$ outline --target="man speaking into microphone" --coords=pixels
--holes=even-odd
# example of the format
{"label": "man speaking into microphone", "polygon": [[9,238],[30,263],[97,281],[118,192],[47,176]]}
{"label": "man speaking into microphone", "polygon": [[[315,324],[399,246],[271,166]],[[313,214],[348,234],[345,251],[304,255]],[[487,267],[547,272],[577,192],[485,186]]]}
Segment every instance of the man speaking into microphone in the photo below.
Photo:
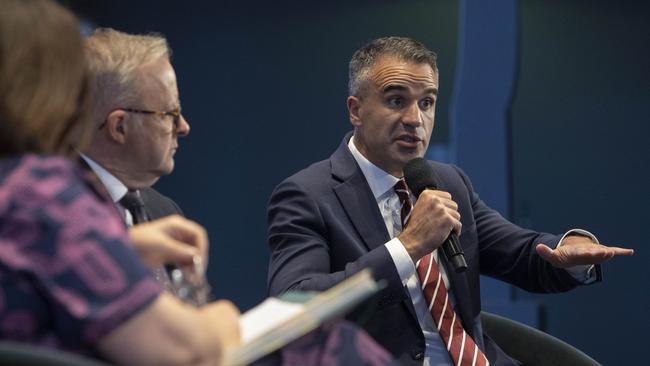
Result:
{"label": "man speaking into microphone", "polygon": [[[479,274],[501,279],[531,292],[559,292],[601,280],[599,264],[617,255],[632,255],[632,250],[600,245],[591,233],[577,229],[559,236],[523,229],[509,222],[482,202],[465,174],[455,166],[432,162],[420,162],[404,180],[405,167],[412,159],[424,157],[433,130],[439,80],[435,54],[418,42],[407,38],[387,37],[374,40],[355,52],[349,64],[349,95],[347,105],[352,129],[329,159],[314,164],[283,181],[272,194],[268,208],[268,241],[271,251],[268,283],[270,295],[277,295],[288,290],[324,291],[363,268],[371,268],[375,277],[387,282],[364,328],[403,364],[426,365],[517,365],[481,331]],[[418,185],[415,196],[408,184]],[[417,181],[423,176],[433,177],[431,181]],[[447,257],[453,257],[457,264],[453,266]]]}

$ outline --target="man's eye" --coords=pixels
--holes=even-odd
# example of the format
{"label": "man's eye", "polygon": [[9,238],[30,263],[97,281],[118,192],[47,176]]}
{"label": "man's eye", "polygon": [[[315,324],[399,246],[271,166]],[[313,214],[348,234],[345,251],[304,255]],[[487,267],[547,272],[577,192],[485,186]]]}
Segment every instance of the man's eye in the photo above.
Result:
{"label": "man's eye", "polygon": [[400,107],[403,103],[403,102],[402,98],[398,97],[390,97],[392,98],[388,98],[387,103],[390,107]]}
{"label": "man's eye", "polygon": [[433,105],[434,103],[432,99],[427,98],[419,102],[421,110],[427,110],[434,106]]}

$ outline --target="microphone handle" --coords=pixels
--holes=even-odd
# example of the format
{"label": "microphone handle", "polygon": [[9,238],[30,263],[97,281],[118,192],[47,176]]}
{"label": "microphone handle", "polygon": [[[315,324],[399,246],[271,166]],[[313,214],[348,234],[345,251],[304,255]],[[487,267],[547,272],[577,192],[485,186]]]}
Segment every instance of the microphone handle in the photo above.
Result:
{"label": "microphone handle", "polygon": [[[464,254],[460,244],[459,239],[456,233],[452,231],[447,239],[443,243],[441,246],[444,255],[447,260],[447,262],[451,264],[454,269],[456,273],[462,273],[467,269],[467,265]],[[424,189],[428,189],[437,190],[437,184],[432,184]]]}
{"label": "microphone handle", "polygon": [[467,265],[464,254],[460,245],[458,237],[456,233],[452,232],[442,245],[441,247],[444,254],[447,260],[452,266],[457,273],[463,272],[467,269]]}

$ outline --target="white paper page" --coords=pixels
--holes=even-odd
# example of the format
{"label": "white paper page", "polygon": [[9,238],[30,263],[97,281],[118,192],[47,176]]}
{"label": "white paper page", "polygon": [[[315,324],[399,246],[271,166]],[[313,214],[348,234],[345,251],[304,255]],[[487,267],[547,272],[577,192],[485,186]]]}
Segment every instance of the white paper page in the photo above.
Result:
{"label": "white paper page", "polygon": [[240,332],[243,345],[247,343],[268,330],[284,322],[295,315],[300,313],[303,309],[303,305],[299,303],[293,303],[279,300],[275,298],[268,298],[257,306],[243,314],[240,318]]}

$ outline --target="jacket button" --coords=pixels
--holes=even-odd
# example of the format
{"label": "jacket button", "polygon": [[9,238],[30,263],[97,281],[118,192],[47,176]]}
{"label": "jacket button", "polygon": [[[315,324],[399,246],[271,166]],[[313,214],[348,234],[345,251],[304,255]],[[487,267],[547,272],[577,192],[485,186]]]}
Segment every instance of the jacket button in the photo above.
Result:
{"label": "jacket button", "polygon": [[417,350],[413,350],[412,353],[412,358],[417,361],[422,360],[424,355],[423,352]]}

